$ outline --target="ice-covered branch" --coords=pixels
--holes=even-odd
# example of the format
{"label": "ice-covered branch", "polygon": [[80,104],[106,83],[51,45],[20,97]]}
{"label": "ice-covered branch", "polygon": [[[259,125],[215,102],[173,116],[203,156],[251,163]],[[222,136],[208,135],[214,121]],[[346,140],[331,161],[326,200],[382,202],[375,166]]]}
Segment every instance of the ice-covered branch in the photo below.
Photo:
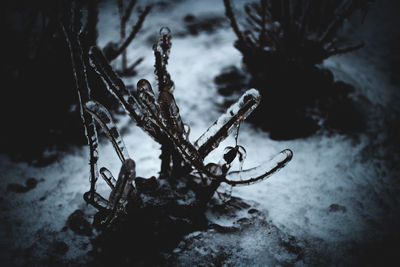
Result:
{"label": "ice-covered branch", "polygon": [[259,103],[261,98],[259,92],[255,89],[250,89],[244,93],[240,99],[234,104],[209,127],[206,132],[199,137],[195,143],[195,146],[198,147],[199,154],[204,158],[213,150],[238,126],[240,122],[246,119],[257,106]]}
{"label": "ice-covered branch", "polygon": [[107,168],[103,167],[100,169],[100,173],[103,178],[112,190],[114,190],[116,185],[116,181],[112,174]]}
{"label": "ice-covered branch", "polygon": [[79,34],[81,29],[81,11],[78,4],[72,1],[70,13],[71,11],[70,17],[67,17],[62,20],[60,25],[63,32],[69,48],[71,59],[75,84],[77,90],[80,110],[80,115],[85,129],[85,133],[89,147],[90,159],[90,198],[94,198],[95,188],[95,184],[98,178],[98,170],[97,165],[98,157],[98,153],[97,149],[98,145],[98,141],[96,129],[93,119],[84,109],[84,104],[91,99],[91,93],[88,81],[87,72],[85,62],[82,47],[80,43],[80,38]]}
{"label": "ice-covered branch", "polygon": [[[224,182],[233,186],[240,185],[247,185],[259,182],[269,177],[285,166],[293,157],[293,152],[289,149],[285,149],[277,155],[270,160],[256,167],[249,169],[241,171],[235,171],[228,173]],[[242,177],[246,177],[243,181]]]}
{"label": "ice-covered branch", "polygon": [[[112,143],[122,163],[117,180],[110,171],[103,167],[100,171],[101,176],[110,188],[111,192],[107,200],[94,191],[86,193],[84,197],[86,201],[98,209],[100,214],[100,225],[107,227],[113,225],[114,220],[125,216],[128,212],[137,211],[142,212],[143,207],[157,208],[162,207],[183,207],[184,213],[193,207],[204,209],[220,185],[224,183],[231,187],[236,185],[249,184],[263,180],[282,168],[292,157],[292,152],[288,149],[283,151],[270,161],[258,167],[242,171],[242,166],[247,154],[246,149],[237,142],[241,123],[253,112],[260,102],[261,97],[259,92],[255,89],[248,90],[198,138],[194,145],[188,138],[189,127],[182,121],[173,93],[173,83],[167,69],[168,60],[171,46],[169,29],[163,28],[160,32],[160,38],[154,47],[156,75],[158,82],[159,92],[154,92],[150,82],[144,79],[139,80],[136,88],[127,88],[111,67],[102,53],[97,47],[91,47],[89,55],[91,65],[106,85],[109,91],[114,95],[129,114],[141,128],[161,144],[161,169],[158,180],[154,177],[148,179],[136,178],[136,164],[129,156],[121,137],[107,109],[98,102],[88,99],[83,110],[87,114],[100,125]],[[205,159],[210,152],[219,146],[221,142],[236,130],[235,146],[225,148],[223,156],[219,162],[205,165]],[[230,172],[232,162],[239,159],[239,170]]]}
{"label": "ice-covered branch", "polygon": [[85,106],[87,112],[89,112],[96,120],[110,139],[117,154],[121,161],[122,162],[129,158],[129,155],[120,134],[117,128],[113,122],[111,115],[106,108],[99,103],[95,101],[91,100],[91,101],[87,102]]}

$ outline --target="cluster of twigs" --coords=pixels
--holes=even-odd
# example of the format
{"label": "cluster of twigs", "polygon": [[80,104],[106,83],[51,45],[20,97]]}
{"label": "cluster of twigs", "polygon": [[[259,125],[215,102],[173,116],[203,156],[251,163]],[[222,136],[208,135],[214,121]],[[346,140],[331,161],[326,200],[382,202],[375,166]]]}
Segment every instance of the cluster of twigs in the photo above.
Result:
{"label": "cluster of twigs", "polygon": [[141,12],[136,23],[133,27],[127,36],[126,30],[127,24],[131,16],[133,10],[137,2],[136,0],[130,0],[126,5],[123,0],[118,0],[118,8],[120,20],[120,41],[117,43],[111,41],[103,48],[103,52],[108,61],[110,62],[117,58],[117,57],[121,55],[121,70],[119,71],[120,75],[132,75],[136,74],[135,67],[144,59],[142,58],[138,59],[130,65],[128,67],[127,58],[127,52],[126,50],[141,28],[144,21],[146,17],[152,9],[152,5],[147,5]]}
{"label": "cluster of twigs", "polygon": [[[144,58],[140,58],[128,66],[127,59],[127,48],[132,42],[142,27],[145,19],[153,7],[151,4],[147,5],[140,13],[136,22],[128,34],[127,33],[127,24],[130,20],[132,14],[137,2],[136,0],[131,0],[127,3],[122,0],[117,1],[120,20],[120,40],[116,42],[111,41],[107,43],[103,49],[103,52],[109,62],[113,61],[121,55],[121,69],[119,72],[120,75],[136,75],[135,68]],[[97,26],[98,28],[98,14],[99,16],[98,8],[99,0],[89,0],[85,1],[71,1],[68,5],[75,5],[77,10],[81,10],[86,9],[87,13],[86,19],[80,18],[83,24],[81,30],[80,37],[83,50],[87,53],[90,47],[97,45],[98,33]],[[69,8],[67,4],[67,7],[63,9],[65,12],[64,16],[68,16]]]}
{"label": "cluster of twigs", "polygon": [[[305,66],[312,66],[320,63],[325,59],[333,55],[349,52],[361,48],[363,44],[348,45],[338,40],[337,34],[345,19],[352,15],[356,10],[361,9],[366,10],[369,0],[342,0],[338,1],[334,0],[321,1],[315,0],[261,0],[257,3],[246,4],[244,9],[247,15],[246,19],[247,23],[246,30],[241,30],[235,16],[231,5],[230,0],[224,0],[226,15],[229,19],[232,27],[238,39],[235,44],[236,48],[243,54],[245,63],[251,66],[258,54],[267,54],[275,56],[282,62],[293,63]],[[273,64],[276,62],[266,62],[264,64]],[[265,56],[258,60],[266,60]]]}

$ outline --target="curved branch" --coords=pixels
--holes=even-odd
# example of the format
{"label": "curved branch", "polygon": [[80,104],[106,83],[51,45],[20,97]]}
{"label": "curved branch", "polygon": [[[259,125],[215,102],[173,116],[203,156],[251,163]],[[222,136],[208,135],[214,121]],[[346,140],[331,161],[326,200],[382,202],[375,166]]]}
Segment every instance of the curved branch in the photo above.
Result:
{"label": "curved branch", "polygon": [[106,108],[96,101],[92,100],[85,103],[85,110],[99,123],[103,130],[111,141],[116,152],[122,163],[126,161],[125,160],[129,159],[129,155],[119,132],[112,120],[111,114],[107,110]]}
{"label": "curved branch", "polygon": [[[276,172],[282,168],[291,160],[293,156],[293,152],[289,149],[285,149],[278,154],[269,161],[257,167],[256,167],[242,171],[234,171],[229,173],[224,181],[226,183],[233,186],[240,185],[249,185],[254,183],[259,182],[269,177]],[[245,180],[240,180],[242,175],[246,175],[252,177]],[[239,180],[232,180],[237,179]]]}

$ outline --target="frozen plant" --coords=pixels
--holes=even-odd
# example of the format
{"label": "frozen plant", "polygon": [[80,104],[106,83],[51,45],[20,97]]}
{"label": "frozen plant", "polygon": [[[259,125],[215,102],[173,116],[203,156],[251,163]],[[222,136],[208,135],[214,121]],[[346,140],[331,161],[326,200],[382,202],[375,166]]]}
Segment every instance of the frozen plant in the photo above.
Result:
{"label": "frozen plant", "polygon": [[[117,97],[121,104],[136,123],[142,129],[161,145],[161,170],[158,180],[154,177],[147,179],[136,177],[135,162],[129,156],[123,141],[106,108],[96,101],[91,100],[85,103],[85,111],[90,114],[102,128],[112,143],[122,163],[122,168],[116,181],[108,169],[102,168],[100,172],[102,177],[112,189],[108,200],[92,190],[86,193],[84,199],[106,215],[100,223],[108,225],[120,214],[126,213],[130,207],[146,207],[150,205],[160,205],[160,198],[162,203],[170,203],[187,208],[192,206],[203,210],[222,182],[231,186],[251,184],[265,179],[284,166],[292,157],[292,152],[288,149],[283,150],[271,160],[257,167],[245,170],[230,171],[231,163],[236,159],[244,161],[245,151],[243,146],[227,147],[219,162],[205,164],[204,159],[213,150],[231,133],[239,130],[240,123],[256,108],[260,100],[260,96],[257,90],[253,89],[249,90],[208,128],[193,144],[189,140],[189,128],[182,120],[172,92],[175,86],[166,68],[171,45],[170,38],[170,32],[168,28],[161,28],[159,41],[153,47],[156,60],[155,67],[155,72],[158,82],[158,93],[154,92],[149,82],[143,79],[138,82],[136,90],[126,88],[123,82],[114,72],[99,49],[93,46],[90,51],[90,61],[92,66],[103,80],[110,92]],[[91,182],[97,180],[97,171],[92,172]],[[93,140],[97,136],[88,134],[88,139]],[[91,151],[97,149],[92,142]],[[93,164],[94,158],[89,161]]]}
{"label": "frozen plant", "polygon": [[[260,100],[259,92],[253,88],[249,90],[221,116],[193,143],[189,139],[190,127],[182,121],[173,93],[174,84],[167,70],[168,61],[171,44],[171,36],[168,28],[161,28],[159,41],[153,47],[155,58],[155,73],[158,83],[158,90],[154,91],[148,81],[143,79],[138,82],[136,89],[127,87],[114,71],[99,48],[93,46],[88,54],[90,66],[85,64],[86,60],[75,31],[66,29],[73,64],[76,83],[80,100],[81,114],[90,150],[90,190],[84,194],[84,200],[98,210],[94,219],[94,225],[104,230],[98,239],[96,246],[101,248],[98,256],[114,262],[118,260],[127,263],[126,258],[138,260],[146,255],[153,260],[151,252],[174,248],[184,234],[207,227],[204,211],[216,191],[223,201],[230,195],[219,188],[223,185],[228,188],[241,185],[247,185],[264,180],[286,165],[292,159],[292,151],[285,149],[270,160],[257,167],[245,170],[230,170],[234,160],[239,160],[242,165],[246,153],[244,147],[237,144],[237,138],[240,125],[257,106]],[[158,177],[143,178],[136,175],[136,162],[130,157],[119,132],[106,108],[92,98],[86,75],[88,67],[94,69],[112,95],[114,95],[136,124],[161,146],[161,167]],[[98,171],[97,165],[98,157],[98,140],[95,122],[98,124],[111,142],[122,164],[118,177],[114,176],[105,166]],[[230,134],[236,132],[236,146],[226,148],[218,163],[205,163],[205,158]],[[109,185],[111,192],[109,196],[105,197],[96,192],[96,186],[99,176]],[[125,243],[121,239],[129,242],[130,246],[117,245]]]}

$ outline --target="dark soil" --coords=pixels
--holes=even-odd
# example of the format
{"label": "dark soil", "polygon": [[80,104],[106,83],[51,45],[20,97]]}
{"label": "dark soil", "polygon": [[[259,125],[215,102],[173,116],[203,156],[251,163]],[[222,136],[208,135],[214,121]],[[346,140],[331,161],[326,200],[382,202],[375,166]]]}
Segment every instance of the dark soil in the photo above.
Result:
{"label": "dark soil", "polygon": [[319,67],[302,68],[298,66],[280,66],[276,65],[268,66],[262,65],[258,69],[253,66],[252,70],[258,73],[248,74],[234,67],[228,68],[215,78],[219,93],[228,98],[226,105],[230,105],[229,95],[247,88],[255,88],[259,90],[262,96],[260,105],[247,120],[257,126],[269,132],[272,139],[279,140],[285,140],[308,137],[321,129],[346,134],[355,135],[365,130],[365,118],[351,94],[356,90],[353,86],[341,81],[334,81],[332,71]]}

